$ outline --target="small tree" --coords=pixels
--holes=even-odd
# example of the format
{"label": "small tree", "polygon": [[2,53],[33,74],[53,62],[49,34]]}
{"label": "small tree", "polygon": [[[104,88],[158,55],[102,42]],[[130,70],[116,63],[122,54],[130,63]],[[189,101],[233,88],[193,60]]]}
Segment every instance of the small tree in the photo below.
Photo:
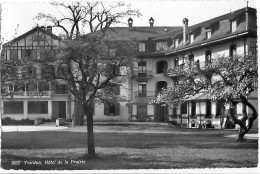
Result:
{"label": "small tree", "polygon": [[[178,84],[169,86],[162,91],[157,97],[155,102],[158,103],[164,102],[173,107],[177,107],[179,103],[185,102],[192,96],[203,93],[206,98],[214,101],[225,100],[225,105],[230,106],[225,114],[233,120],[234,124],[238,124],[240,128],[237,141],[242,141],[244,136],[251,128],[255,119],[256,119],[258,115],[256,109],[249,101],[248,96],[258,89],[255,86],[258,75],[257,58],[254,54],[248,56],[216,57],[212,62],[207,64],[201,69],[198,61],[194,64],[188,61],[184,64],[177,68],[169,68],[168,73],[174,80],[178,81]],[[243,103],[243,116],[240,120],[234,113],[234,108],[239,103]],[[252,110],[252,115],[247,114],[246,107]]]}

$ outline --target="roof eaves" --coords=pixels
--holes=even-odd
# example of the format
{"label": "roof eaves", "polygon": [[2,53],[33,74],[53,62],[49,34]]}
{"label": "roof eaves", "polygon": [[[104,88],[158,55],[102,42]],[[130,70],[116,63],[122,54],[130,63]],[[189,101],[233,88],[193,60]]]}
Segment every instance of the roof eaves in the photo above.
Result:
{"label": "roof eaves", "polygon": [[248,34],[248,31],[242,31],[244,32],[234,34],[232,35],[216,38],[214,40],[203,42],[198,43],[195,45],[189,46],[185,46],[181,48],[170,51],[164,54],[167,55],[178,53],[183,51],[187,51],[187,50],[196,48],[201,46],[205,46],[206,45],[211,44],[225,40],[232,39],[232,38],[242,36]]}
{"label": "roof eaves", "polygon": [[16,38],[15,38],[12,40],[4,44],[3,46],[14,43],[14,42],[18,41],[23,38],[31,34],[37,30],[39,30],[46,34],[51,35],[49,36],[53,37],[58,40],[62,40],[61,38],[57,36],[52,33],[47,32],[41,28],[37,26],[38,27],[36,27],[21,35]]}

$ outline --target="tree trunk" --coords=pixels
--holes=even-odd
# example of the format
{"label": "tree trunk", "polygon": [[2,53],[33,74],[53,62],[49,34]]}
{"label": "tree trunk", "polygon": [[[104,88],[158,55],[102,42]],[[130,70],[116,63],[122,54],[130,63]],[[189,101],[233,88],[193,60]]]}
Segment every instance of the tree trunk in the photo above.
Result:
{"label": "tree trunk", "polygon": [[245,140],[243,139],[245,134],[246,134],[246,132],[244,128],[240,127],[240,128],[236,141],[238,142],[242,142]]}
{"label": "tree trunk", "polygon": [[75,101],[75,105],[74,112],[72,118],[72,126],[75,126],[84,125],[84,115],[82,102],[78,101]]}
{"label": "tree trunk", "polygon": [[85,113],[87,114],[87,129],[88,133],[87,131],[88,137],[88,156],[91,158],[95,157],[95,147],[94,140],[93,123],[93,118],[92,107],[92,103],[93,101],[89,102],[84,106]]}
{"label": "tree trunk", "polygon": [[[229,109],[228,115],[231,117],[234,122],[234,124],[238,124],[240,127],[240,128],[237,139],[236,141],[239,142],[243,141],[243,138],[245,134],[249,131],[250,131],[251,128],[255,119],[256,119],[258,115],[256,110],[252,104],[248,102],[247,98],[243,97],[242,97],[240,101],[230,101],[230,107],[231,105],[233,109],[238,103],[242,102],[243,104],[242,113],[243,111],[243,117],[240,119],[237,118],[234,114],[233,110]],[[249,107],[253,112],[251,116],[248,116],[247,114],[246,107]]]}

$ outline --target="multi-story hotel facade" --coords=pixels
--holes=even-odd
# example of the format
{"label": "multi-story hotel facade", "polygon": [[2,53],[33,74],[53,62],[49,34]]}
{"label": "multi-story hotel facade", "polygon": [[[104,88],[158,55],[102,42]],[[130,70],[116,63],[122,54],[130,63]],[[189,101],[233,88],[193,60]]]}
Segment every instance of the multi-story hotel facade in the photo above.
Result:
{"label": "multi-story hotel facade", "polygon": [[[184,17],[183,21],[176,22],[179,26],[174,27],[154,26],[154,20],[152,17],[149,21],[150,26],[146,27],[134,27],[134,21],[130,18],[127,27],[113,27],[106,32],[114,41],[135,39],[139,42],[138,51],[133,61],[134,65],[131,76],[127,82],[120,87],[121,101],[117,104],[107,106],[105,105],[95,104],[94,115],[94,121],[148,121],[163,122],[175,120],[178,122],[190,127],[194,127],[196,123],[210,120],[214,126],[220,126],[219,118],[223,107],[223,102],[211,101],[207,100],[203,95],[196,95],[188,101],[177,108],[171,108],[165,105],[151,103],[164,86],[165,87],[176,82],[173,75],[165,73],[167,68],[173,68],[179,66],[187,60],[193,62],[199,62],[202,67],[218,56],[231,56],[237,54],[243,55],[252,54],[257,54],[257,37],[256,10],[252,8],[247,7],[203,22],[192,26],[188,26],[189,20]],[[64,85],[56,88],[59,92],[55,92],[54,88],[50,82],[49,86],[50,92],[45,94],[37,95],[32,94],[26,87],[24,89],[25,93],[21,96],[15,96],[12,101],[2,100],[3,112],[3,117],[12,117],[17,119],[26,118],[44,117],[52,119],[60,117],[70,120],[74,110],[73,97],[67,89],[66,85],[61,82],[56,83]],[[4,48],[4,59],[8,60],[12,59],[15,54],[19,60],[25,53],[24,48],[29,47],[29,49],[39,49],[33,44],[35,33],[43,33],[43,38],[52,38],[53,42],[47,42],[57,46],[60,44],[61,40],[46,29],[36,27],[36,28],[8,43]],[[257,107],[257,94],[255,91],[249,98],[251,103]],[[236,109],[237,116],[242,115],[242,106],[238,105]],[[115,53],[117,48],[110,47],[110,52]],[[11,50],[18,50],[18,53],[11,53]],[[46,47],[46,42],[37,42],[42,44]],[[37,76],[42,73],[36,69]],[[8,102],[16,102],[14,106]],[[57,70],[54,65],[54,72],[59,71]],[[40,87],[36,85],[35,91]],[[43,113],[38,113],[40,109]],[[249,115],[252,111],[248,110]]]}
{"label": "multi-story hotel facade", "polygon": [[[132,120],[152,120],[161,122],[174,120],[187,126],[194,127],[203,122],[209,121],[216,127],[220,126],[220,116],[224,107],[224,102],[216,101],[211,101],[207,99],[202,95],[196,95],[188,100],[187,102],[182,104],[177,108],[171,108],[164,104],[155,104],[151,103],[162,88],[167,86],[176,82],[174,75],[166,74],[164,70],[169,67],[173,68],[181,65],[186,61],[193,63],[199,63],[201,67],[210,62],[219,56],[227,56],[240,55],[257,54],[257,41],[256,10],[247,7],[242,9],[232,12],[198,24],[191,26],[188,25],[188,19],[183,18],[183,27],[178,31],[165,34],[150,39],[154,44],[154,51],[150,53],[139,54],[135,63],[138,68],[139,76],[134,76],[133,85],[133,97],[131,105],[131,116]],[[255,92],[248,97],[250,101],[257,109],[257,92]],[[239,104],[235,110],[238,117],[242,115],[242,105]],[[252,112],[248,110],[249,115]],[[146,75],[143,71],[146,70]]]}

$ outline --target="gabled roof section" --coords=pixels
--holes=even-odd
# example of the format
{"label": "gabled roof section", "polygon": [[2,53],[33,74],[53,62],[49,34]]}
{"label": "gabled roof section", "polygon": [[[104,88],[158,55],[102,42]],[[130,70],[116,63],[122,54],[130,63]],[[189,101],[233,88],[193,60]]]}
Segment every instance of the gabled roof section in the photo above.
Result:
{"label": "gabled roof section", "polygon": [[[246,7],[230,13],[225,14],[215,18],[205,21],[195,25],[191,26],[188,27],[188,33],[190,33],[199,28],[205,28],[216,25],[221,21],[227,20],[231,20],[240,15],[246,12],[246,10],[250,11],[255,13],[256,11],[257,10],[252,8]],[[177,36],[182,34],[183,33],[183,29],[179,29],[181,30],[176,31],[161,35],[158,36],[153,38],[154,41],[164,40],[177,37]]]}
{"label": "gabled roof section", "polygon": [[40,31],[48,35],[57,40],[62,40],[61,38],[57,36],[52,33],[45,30],[38,26],[36,26],[36,27],[25,33],[10,41],[4,44],[3,46],[9,45],[18,41],[21,40],[21,39],[26,37],[32,34],[36,31]]}
{"label": "gabled roof section", "polygon": [[113,27],[109,28],[106,32],[106,36],[110,38],[108,39],[115,40],[126,40],[133,39],[142,40],[146,40],[150,37],[154,37],[160,34],[168,33],[171,32],[176,31],[182,28],[183,27],[177,26],[173,27],[167,26],[162,26],[158,27],[154,26],[155,27]]}

